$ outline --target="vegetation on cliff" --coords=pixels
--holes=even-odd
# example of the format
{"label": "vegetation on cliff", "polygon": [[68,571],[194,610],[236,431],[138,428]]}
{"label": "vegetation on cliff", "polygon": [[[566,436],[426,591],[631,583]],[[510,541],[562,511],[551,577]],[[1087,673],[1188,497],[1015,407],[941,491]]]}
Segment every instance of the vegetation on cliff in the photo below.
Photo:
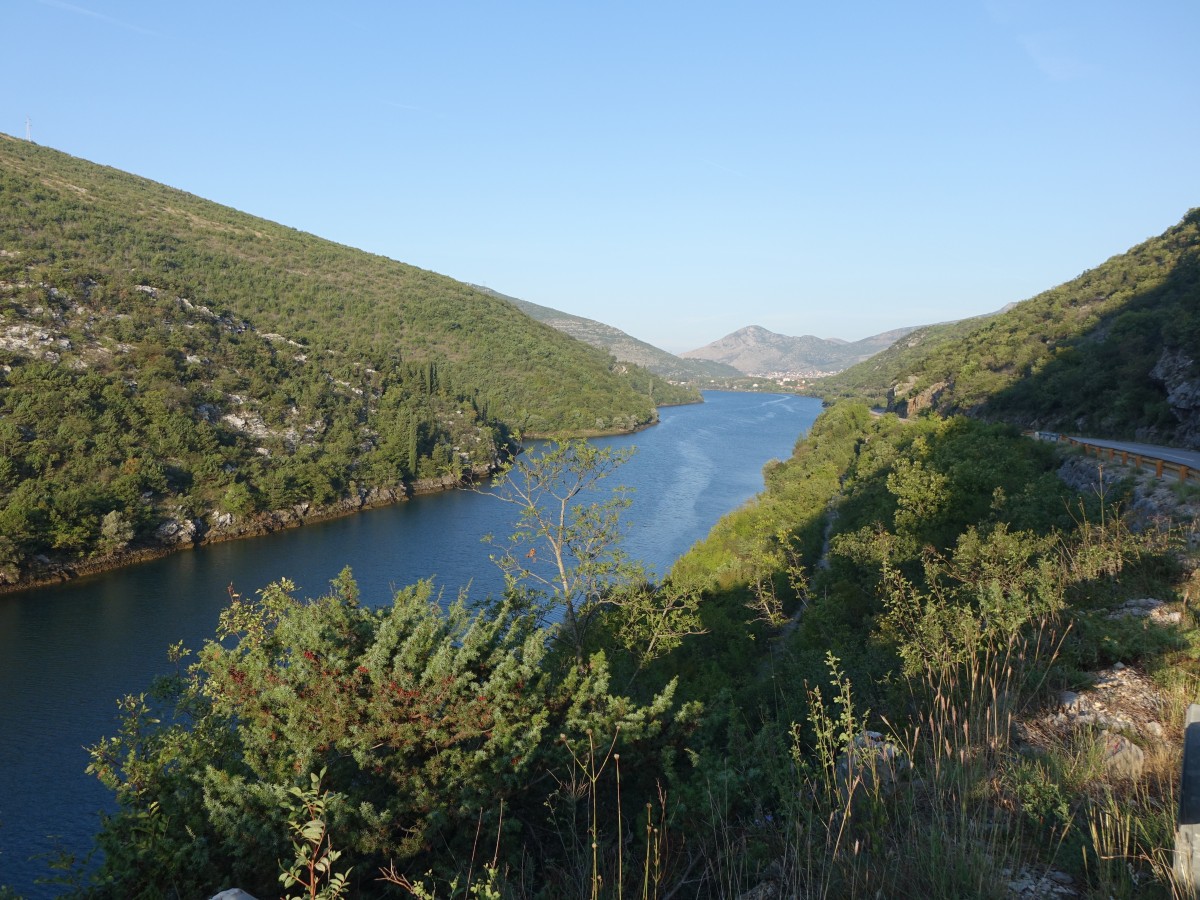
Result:
{"label": "vegetation on cliff", "polygon": [[699,398],[524,317],[509,305],[447,278],[313,237],[132,176],[6,137],[0,139],[0,583],[16,581],[38,557],[72,562],[193,536],[197,529],[226,527],[268,511],[357,505],[400,494],[419,479],[441,479],[491,467],[513,434],[626,431],[655,421],[655,404]]}
{"label": "vegetation on cliff", "polygon": [[1200,211],[1193,210],[1177,225],[1069,281],[997,315],[919,330],[878,356],[818,383],[814,389],[828,397],[856,396],[902,412],[930,408],[943,413],[963,412],[1031,427],[1195,445],[1200,439],[1200,360],[1195,349],[1200,346]]}

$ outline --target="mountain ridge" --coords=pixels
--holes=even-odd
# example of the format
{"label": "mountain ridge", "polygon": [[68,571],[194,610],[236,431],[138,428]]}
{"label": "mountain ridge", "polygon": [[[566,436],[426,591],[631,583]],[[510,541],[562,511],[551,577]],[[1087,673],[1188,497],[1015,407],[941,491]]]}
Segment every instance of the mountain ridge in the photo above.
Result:
{"label": "mountain ridge", "polygon": [[733,367],[719,363],[701,360],[687,360],[632,336],[615,327],[596,320],[572,314],[504,294],[487,287],[472,285],[476,289],[509,302],[531,317],[588,344],[609,352],[618,360],[639,365],[655,374],[665,378],[684,381],[700,381],[741,377],[741,373]]}
{"label": "mountain ridge", "polygon": [[680,354],[681,358],[711,360],[731,366],[746,375],[765,375],[773,373],[789,373],[806,377],[814,377],[840,371],[881,351],[914,330],[917,326],[897,328],[853,342],[837,338],[825,339],[810,335],[796,337],[779,334],[757,325],[750,325],[729,334],[703,347]]}

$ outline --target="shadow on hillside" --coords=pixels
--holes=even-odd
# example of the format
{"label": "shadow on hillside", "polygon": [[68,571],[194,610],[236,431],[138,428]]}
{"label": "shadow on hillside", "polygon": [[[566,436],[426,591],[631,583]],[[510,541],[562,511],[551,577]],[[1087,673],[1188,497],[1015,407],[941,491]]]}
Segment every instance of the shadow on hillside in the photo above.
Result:
{"label": "shadow on hillside", "polygon": [[[991,391],[974,389],[984,399],[971,410],[987,419],[1008,421],[1029,427],[1197,446],[1200,442],[1200,404],[1187,409],[1167,401],[1171,390],[1188,381],[1200,388],[1200,362],[1195,351],[1200,342],[1200,213],[1194,210],[1177,228],[1018,308],[972,335],[959,380],[980,379],[971,372],[983,370],[999,381],[1012,372],[1015,360],[1024,360],[1019,380]],[[973,385],[959,383],[949,391],[949,402],[966,410]],[[1088,320],[1097,305],[1105,307],[1097,319],[1076,333],[1054,339],[1053,333],[1070,332],[1072,320]]]}

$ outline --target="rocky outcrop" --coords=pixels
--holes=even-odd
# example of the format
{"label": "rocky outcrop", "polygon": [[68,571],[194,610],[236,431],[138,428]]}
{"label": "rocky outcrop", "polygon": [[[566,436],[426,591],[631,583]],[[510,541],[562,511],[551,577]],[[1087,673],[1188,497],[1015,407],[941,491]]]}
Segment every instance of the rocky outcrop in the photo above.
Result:
{"label": "rocky outcrop", "polygon": [[913,376],[905,382],[894,385],[889,390],[887,398],[887,409],[898,414],[903,418],[914,416],[923,410],[936,408],[943,394],[952,386],[952,382],[940,381],[935,383],[911,396],[907,396],[917,381]]}
{"label": "rocky outcrop", "polygon": [[165,520],[157,527],[154,533],[154,539],[159,543],[165,546],[172,547],[197,543],[208,529],[203,520],[184,517],[173,517]]}
{"label": "rocky outcrop", "polygon": [[1178,492],[1174,480],[1156,478],[1152,467],[1144,467],[1139,470],[1112,460],[1105,462],[1096,457],[1072,454],[1065,457],[1058,471],[1059,477],[1069,486],[1083,494],[1114,496],[1120,482],[1131,479],[1134,494],[1127,508],[1130,515],[1129,524],[1135,529],[1180,527],[1183,536],[1190,546],[1200,549],[1200,499],[1187,492]]}
{"label": "rocky outcrop", "polygon": [[1167,401],[1179,422],[1175,437],[1176,442],[1191,449],[1200,449],[1200,369],[1194,359],[1181,350],[1164,349],[1150,373],[1151,378],[1165,387]]}
{"label": "rocky outcrop", "polygon": [[1052,745],[1090,740],[1096,747],[1098,758],[1110,777],[1136,779],[1142,774],[1146,752],[1134,740],[1147,744],[1178,744],[1181,736],[1175,727],[1170,726],[1171,716],[1166,700],[1148,676],[1119,662],[1092,675],[1093,684],[1081,691],[1061,691],[1056,706],[1013,725],[1017,747],[1027,754],[1039,755]]}
{"label": "rocky outcrop", "polygon": [[1059,478],[1067,485],[1080,493],[1088,494],[1106,492],[1114,489],[1127,475],[1119,465],[1104,465],[1095,458],[1079,455],[1066,455],[1057,473]]}

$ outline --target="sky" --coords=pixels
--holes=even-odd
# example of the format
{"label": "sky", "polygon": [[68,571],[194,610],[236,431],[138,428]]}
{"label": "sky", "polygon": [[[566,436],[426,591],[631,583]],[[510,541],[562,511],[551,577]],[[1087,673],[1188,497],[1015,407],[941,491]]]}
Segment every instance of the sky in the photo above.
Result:
{"label": "sky", "polygon": [[1193,0],[967,0],[837,3],[674,0],[365,2],[1,0],[0,131],[146,177],[271,220],[513,296],[605,322],[674,353],[697,348],[751,323],[784,334],[855,340],[888,330],[991,312],[1066,281],[1178,222],[1200,199],[1200,4]]}

